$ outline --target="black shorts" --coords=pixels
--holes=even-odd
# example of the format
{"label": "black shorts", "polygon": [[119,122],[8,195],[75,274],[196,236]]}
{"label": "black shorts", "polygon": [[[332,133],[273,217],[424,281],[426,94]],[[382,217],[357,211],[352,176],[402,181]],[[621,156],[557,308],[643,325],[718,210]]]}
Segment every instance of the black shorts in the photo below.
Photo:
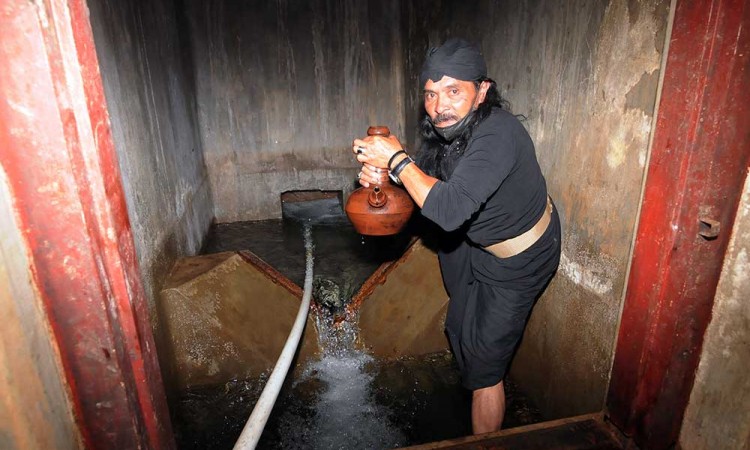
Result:
{"label": "black shorts", "polygon": [[523,334],[532,307],[554,274],[559,264],[561,235],[559,216],[554,209],[550,224],[544,234],[528,250],[509,258],[498,258],[482,249],[465,242],[450,252],[439,252],[441,269],[450,300],[446,321],[446,333],[461,371],[462,383],[467,389],[474,390],[495,385],[504,379],[514,352]]}

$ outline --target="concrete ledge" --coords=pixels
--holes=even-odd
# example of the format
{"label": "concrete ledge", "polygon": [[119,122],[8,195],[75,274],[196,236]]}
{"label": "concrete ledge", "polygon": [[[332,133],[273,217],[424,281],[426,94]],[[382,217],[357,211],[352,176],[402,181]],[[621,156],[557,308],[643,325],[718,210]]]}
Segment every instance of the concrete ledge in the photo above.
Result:
{"label": "concrete ledge", "polygon": [[[171,360],[175,371],[172,387],[179,389],[200,385],[220,384],[233,379],[255,378],[273,367],[287,338],[299,308],[302,290],[250,252],[225,252],[216,254],[183,258],[177,261],[161,293],[158,309],[163,326],[170,337],[166,357]],[[316,327],[309,318],[297,358],[297,365],[319,354]]]}
{"label": "concrete ledge", "polygon": [[442,351],[448,349],[448,342],[443,330],[448,300],[443,284],[436,254],[424,246],[421,241],[416,241],[406,251],[403,256],[393,263],[381,266],[366,282],[352,300],[351,308],[359,314],[360,341],[374,356],[384,358],[396,358],[408,355],[417,355]]}

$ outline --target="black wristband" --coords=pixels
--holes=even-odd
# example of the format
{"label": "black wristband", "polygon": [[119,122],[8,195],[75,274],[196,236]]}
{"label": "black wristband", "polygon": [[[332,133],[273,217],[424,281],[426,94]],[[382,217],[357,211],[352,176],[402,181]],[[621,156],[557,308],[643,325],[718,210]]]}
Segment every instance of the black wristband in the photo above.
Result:
{"label": "black wristband", "polygon": [[387,164],[387,168],[390,169],[391,169],[391,165],[397,156],[401,154],[406,154],[406,151],[402,149],[394,153],[390,158]]}
{"label": "black wristband", "polygon": [[414,162],[412,158],[407,155],[408,156],[401,161],[396,165],[396,167],[390,172],[392,173],[394,177],[398,178],[400,174],[407,165],[413,162]]}

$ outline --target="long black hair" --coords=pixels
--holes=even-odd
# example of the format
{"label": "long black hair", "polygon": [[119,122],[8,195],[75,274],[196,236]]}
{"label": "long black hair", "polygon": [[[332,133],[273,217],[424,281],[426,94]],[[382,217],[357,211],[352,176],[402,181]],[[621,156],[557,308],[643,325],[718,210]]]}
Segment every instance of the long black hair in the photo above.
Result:
{"label": "long black hair", "polygon": [[509,109],[509,103],[500,96],[495,80],[485,78],[474,81],[477,91],[480,87],[482,82],[486,81],[490,82],[484,101],[478,105],[473,117],[461,134],[452,141],[448,142],[435,132],[431,119],[423,108],[423,115],[420,121],[419,127],[422,138],[420,150],[417,156],[417,163],[422,170],[429,175],[446,181],[452,173],[458,161],[465,151],[469,141],[476,126],[488,117],[494,108]]}

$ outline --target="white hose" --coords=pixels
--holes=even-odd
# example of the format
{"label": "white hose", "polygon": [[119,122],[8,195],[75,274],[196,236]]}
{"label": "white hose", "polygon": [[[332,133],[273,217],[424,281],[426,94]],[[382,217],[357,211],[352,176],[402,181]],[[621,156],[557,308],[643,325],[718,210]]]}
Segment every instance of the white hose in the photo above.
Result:
{"label": "white hose", "polygon": [[301,337],[305,326],[310,304],[313,280],[313,250],[310,225],[305,225],[304,234],[306,254],[306,269],[303,298],[293,326],[274,368],[250,416],[233,448],[235,450],[242,450],[255,449],[287,374]]}

